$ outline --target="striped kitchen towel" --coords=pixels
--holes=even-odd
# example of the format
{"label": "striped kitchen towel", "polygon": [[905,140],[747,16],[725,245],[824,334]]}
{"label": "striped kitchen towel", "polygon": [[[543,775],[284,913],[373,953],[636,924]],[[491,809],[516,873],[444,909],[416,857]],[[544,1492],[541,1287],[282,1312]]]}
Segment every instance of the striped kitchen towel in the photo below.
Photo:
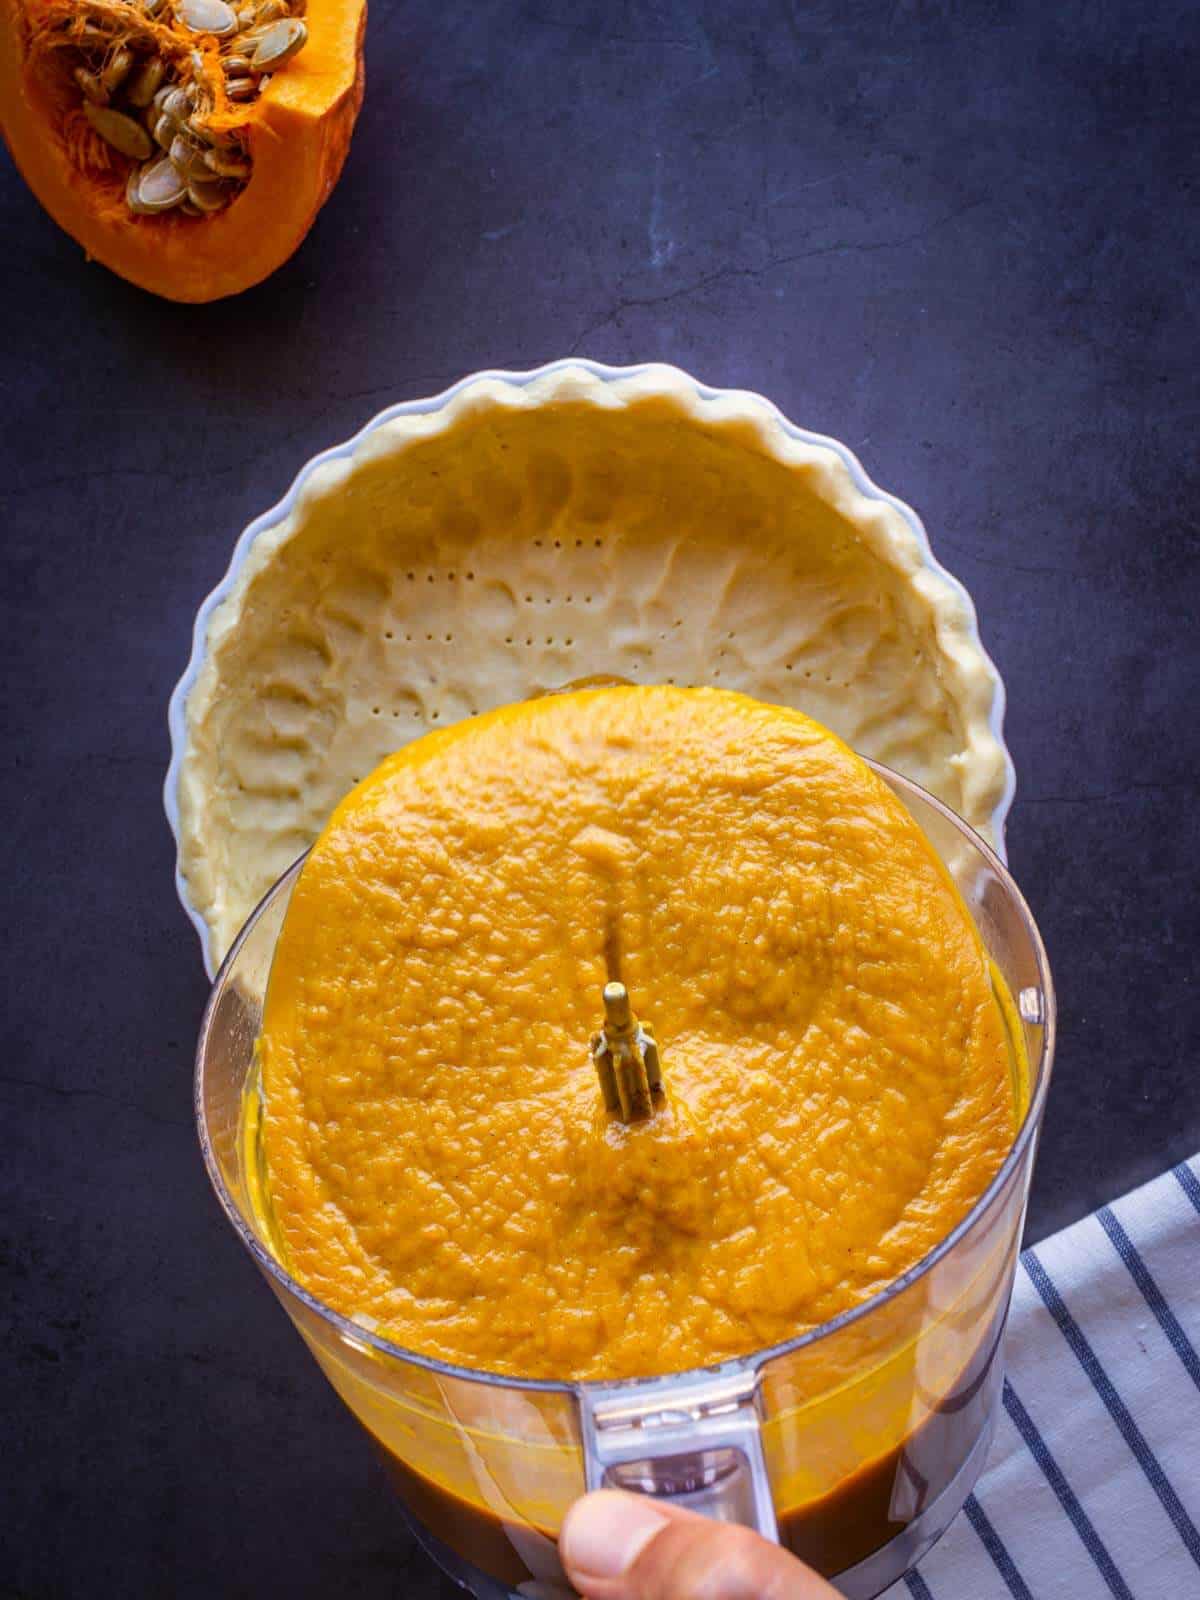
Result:
{"label": "striped kitchen towel", "polygon": [[1195,1600],[1200,1594],[1200,1161],[1199,1156],[1022,1254],[1007,1333],[1003,1412],[987,1467],[962,1514],[917,1571],[890,1589],[885,1600]]}

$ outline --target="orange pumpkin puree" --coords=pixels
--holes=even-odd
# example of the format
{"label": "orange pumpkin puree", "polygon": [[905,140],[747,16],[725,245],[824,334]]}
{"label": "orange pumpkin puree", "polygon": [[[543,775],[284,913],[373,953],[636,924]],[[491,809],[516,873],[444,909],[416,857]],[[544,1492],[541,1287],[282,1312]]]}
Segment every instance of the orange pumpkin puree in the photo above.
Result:
{"label": "orange pumpkin puree", "polygon": [[[839,739],[804,715],[722,691],[661,686],[580,691],[510,706],[425,737],[388,759],[340,803],[299,876],[274,959],[261,1038],[262,1162],[278,1247],[289,1270],[324,1302],[418,1352],[497,1373],[554,1378],[644,1376],[708,1364],[784,1340],[862,1302],[923,1257],[969,1209],[998,1169],[1013,1139],[1022,1094],[1002,1009],[974,923],[924,835],[884,783]],[[599,1022],[611,924],[634,1008],[659,1039],[666,1093],[649,1120],[626,1125],[605,1113],[587,1042]]]}

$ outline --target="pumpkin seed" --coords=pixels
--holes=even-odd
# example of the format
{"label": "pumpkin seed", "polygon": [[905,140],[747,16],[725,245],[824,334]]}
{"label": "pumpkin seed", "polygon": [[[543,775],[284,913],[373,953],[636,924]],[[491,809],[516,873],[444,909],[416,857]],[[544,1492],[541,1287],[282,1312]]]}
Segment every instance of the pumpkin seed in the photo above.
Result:
{"label": "pumpkin seed", "polygon": [[194,180],[188,184],[187,199],[204,213],[211,213],[223,208],[228,200],[228,191],[219,182]]}
{"label": "pumpkin seed", "polygon": [[107,106],[110,98],[108,91],[99,76],[81,66],[76,68],[74,74],[75,80],[85,96],[87,102],[101,106]]}
{"label": "pumpkin seed", "polygon": [[251,6],[237,11],[237,17],[239,28],[244,29],[252,27],[256,20],[255,8]]}
{"label": "pumpkin seed", "polygon": [[208,176],[208,170],[205,165],[202,152],[196,145],[177,134],[172,141],[168,151],[169,157],[180,173],[187,181]]}
{"label": "pumpkin seed", "polygon": [[252,68],[260,72],[273,71],[295,56],[303,47],[308,37],[306,25],[297,19],[288,17],[271,25],[258,41],[251,58]]}
{"label": "pumpkin seed", "polygon": [[267,89],[272,80],[272,75],[268,74],[259,78],[257,87],[260,95]]}
{"label": "pumpkin seed", "polygon": [[168,150],[175,136],[175,123],[168,117],[160,115],[152,133],[154,140],[164,151]]}
{"label": "pumpkin seed", "polygon": [[186,132],[202,145],[228,151],[238,143],[238,130],[215,128],[205,123],[193,121],[186,124]]}
{"label": "pumpkin seed", "polygon": [[204,155],[204,161],[214,174],[223,178],[241,180],[248,179],[252,170],[249,162],[238,158],[238,156],[210,148]]}
{"label": "pumpkin seed", "polygon": [[195,115],[179,125],[179,133],[192,144],[201,150],[215,142],[215,137],[207,128],[201,116]]}
{"label": "pumpkin seed", "polygon": [[171,209],[183,200],[187,192],[186,185],[169,159],[164,157],[142,167],[133,175],[137,180],[136,184],[131,183],[127,190],[131,197],[131,207],[143,214],[156,214]]}
{"label": "pumpkin seed", "polygon": [[139,185],[144,168],[134,168],[129,174],[126,185],[125,194],[126,202],[130,211],[136,215],[148,214],[142,206],[139,196]]}
{"label": "pumpkin seed", "polygon": [[236,12],[222,0],[180,0],[177,9],[177,16],[190,31],[222,37],[237,31],[238,21]]}
{"label": "pumpkin seed", "polygon": [[128,80],[125,87],[125,96],[129,103],[140,109],[150,105],[161,85],[166,72],[166,63],[159,57],[155,56],[144,60]]}
{"label": "pumpkin seed", "polygon": [[247,101],[253,98],[256,92],[255,82],[252,78],[244,77],[227,80],[226,87],[227,96],[234,101]]}
{"label": "pumpkin seed", "polygon": [[288,7],[279,0],[262,0],[262,3],[258,4],[255,11],[255,19],[258,25],[263,25],[275,21],[287,15]]}
{"label": "pumpkin seed", "polygon": [[204,212],[186,197],[181,203],[179,207],[180,212],[190,217],[202,217]]}
{"label": "pumpkin seed", "polygon": [[168,91],[161,104],[162,113],[174,121],[180,121],[189,115],[191,108],[191,101],[186,91],[178,87],[174,87]]}
{"label": "pumpkin seed", "polygon": [[83,109],[88,120],[95,131],[120,153],[137,160],[144,160],[150,156],[153,148],[151,140],[144,127],[129,116],[108,107],[99,106],[89,100],[85,100]]}
{"label": "pumpkin seed", "polygon": [[251,66],[249,58],[242,54],[232,54],[222,59],[222,68],[227,76],[245,76],[250,72]]}
{"label": "pumpkin seed", "polygon": [[133,68],[134,60],[132,52],[124,46],[118,46],[108,59],[100,73],[101,81],[107,91],[111,94],[124,82]]}

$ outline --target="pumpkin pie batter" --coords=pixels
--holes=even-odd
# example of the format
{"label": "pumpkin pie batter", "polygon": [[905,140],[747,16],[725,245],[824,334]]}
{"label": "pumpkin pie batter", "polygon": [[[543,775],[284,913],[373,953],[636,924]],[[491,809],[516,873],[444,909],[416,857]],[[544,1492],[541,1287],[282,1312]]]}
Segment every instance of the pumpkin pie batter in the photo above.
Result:
{"label": "pumpkin pie batter", "polygon": [[[977,1200],[1011,1146],[1023,1092],[990,968],[971,919],[926,838],[885,784],[840,740],[809,717],[725,691],[655,687],[592,690],[516,704],[427,736],[388,759],[338,805],[299,877],[275,955],[263,1026],[261,1155],[278,1248],[289,1270],[324,1302],[414,1350],[476,1368],[521,1376],[615,1378],[705,1365],[782,1341],[862,1302],[923,1257]],[[627,1124],[605,1110],[589,1045],[613,962],[660,1044],[664,1089],[648,1119]]]}

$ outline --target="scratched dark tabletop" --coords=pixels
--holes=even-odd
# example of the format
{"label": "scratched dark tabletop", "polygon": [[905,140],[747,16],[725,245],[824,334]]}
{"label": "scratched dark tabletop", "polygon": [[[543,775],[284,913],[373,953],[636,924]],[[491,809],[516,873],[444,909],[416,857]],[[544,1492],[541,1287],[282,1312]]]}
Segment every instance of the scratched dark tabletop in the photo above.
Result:
{"label": "scratched dark tabletop", "polygon": [[985,641],[1005,677],[1020,792],[1009,830],[1011,862],[1043,926],[1061,991],[1062,1041],[1028,1225],[1039,1238],[1199,1147],[1197,937],[1200,474],[1197,464],[1196,26],[1185,3],[765,4],[376,0],[367,36],[368,94],[343,179],[301,250],[271,281],[231,302],[189,309],[153,299],[84,261],[0,157],[3,562],[4,825],[0,833],[7,977],[2,1072],[5,1422],[2,1592],[28,1598],[130,1596],[448,1597],[455,1590],[414,1547],[374,1461],[218,1213],[202,1172],[190,1116],[190,1058],[206,987],[195,938],[174,898],[172,845],[161,810],[168,694],[187,657],[192,617],[245,522],[276,499],[301,464],[392,400],[425,394],[480,366],[529,366],[565,354],[674,361],[709,382],[761,389],[799,423],[834,434],[924,516],[937,554],[974,592]]}

